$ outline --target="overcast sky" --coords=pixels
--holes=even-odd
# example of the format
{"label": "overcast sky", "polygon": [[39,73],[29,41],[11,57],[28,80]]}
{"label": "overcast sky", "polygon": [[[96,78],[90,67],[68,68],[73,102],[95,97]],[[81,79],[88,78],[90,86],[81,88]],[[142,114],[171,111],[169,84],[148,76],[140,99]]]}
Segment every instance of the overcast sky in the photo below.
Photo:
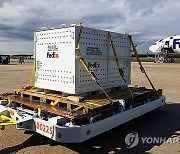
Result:
{"label": "overcast sky", "polygon": [[173,35],[179,35],[180,19],[180,0],[93,0],[89,1],[85,0],[0,0],[0,53],[7,54],[33,54],[33,32],[37,29],[43,27],[57,27],[64,22],[68,25],[72,23],[77,23],[81,22],[85,26],[93,28],[108,30],[123,33],[127,32],[133,36],[134,41],[138,46],[139,53],[147,53],[149,46],[159,39]]}

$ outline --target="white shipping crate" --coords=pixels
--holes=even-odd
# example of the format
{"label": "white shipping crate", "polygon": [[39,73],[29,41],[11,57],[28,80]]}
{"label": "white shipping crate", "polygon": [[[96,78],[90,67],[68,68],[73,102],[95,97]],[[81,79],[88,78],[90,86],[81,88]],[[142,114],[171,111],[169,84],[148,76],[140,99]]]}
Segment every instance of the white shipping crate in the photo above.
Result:
{"label": "white shipping crate", "polygon": [[[69,27],[50,29],[44,29],[40,31],[36,31],[34,36],[35,44],[35,55],[36,65],[35,82],[35,86],[39,88],[53,90],[71,94],[80,94],[95,91],[100,89],[93,80],[92,82],[91,78],[84,68],[77,55],[77,51],[76,47],[79,34],[80,28],[79,26],[72,26],[74,27]],[[120,76],[115,60],[110,42],[108,38],[108,31],[99,30],[85,27],[83,29],[82,37],[80,41],[80,48],[82,56],[90,68],[98,78],[98,82],[101,84],[104,89],[107,89],[115,87],[119,87],[130,84],[131,66],[131,46],[127,34],[122,34],[111,32],[112,39],[114,43],[118,57],[119,57],[120,64],[123,69],[125,76],[126,84]]]}

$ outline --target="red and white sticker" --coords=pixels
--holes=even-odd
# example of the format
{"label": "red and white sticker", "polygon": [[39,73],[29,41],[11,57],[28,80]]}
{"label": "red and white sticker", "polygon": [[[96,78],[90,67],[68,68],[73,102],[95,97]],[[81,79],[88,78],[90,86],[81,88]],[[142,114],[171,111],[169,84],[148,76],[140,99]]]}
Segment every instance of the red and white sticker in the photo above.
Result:
{"label": "red and white sticker", "polygon": [[38,121],[34,121],[34,124],[36,131],[37,132],[41,134],[50,138],[52,137],[53,133],[53,126],[50,126],[48,125]]}

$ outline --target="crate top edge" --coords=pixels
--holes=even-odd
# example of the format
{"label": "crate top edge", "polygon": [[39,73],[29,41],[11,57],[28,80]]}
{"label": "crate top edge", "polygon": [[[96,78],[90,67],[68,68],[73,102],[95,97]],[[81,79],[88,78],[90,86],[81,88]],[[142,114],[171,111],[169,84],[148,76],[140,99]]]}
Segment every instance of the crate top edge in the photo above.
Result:
{"label": "crate top edge", "polygon": [[[71,25],[63,27],[53,27],[49,28],[43,27],[41,29],[37,29],[35,32],[35,33],[38,32],[43,32],[49,31],[53,30],[51,31],[61,29],[65,29],[73,27],[80,27],[80,25],[72,24]],[[87,28],[100,31],[106,32],[110,31],[108,30],[93,28],[84,26],[82,27]],[[111,31],[109,32],[123,35],[129,35],[126,33],[122,33]]]}

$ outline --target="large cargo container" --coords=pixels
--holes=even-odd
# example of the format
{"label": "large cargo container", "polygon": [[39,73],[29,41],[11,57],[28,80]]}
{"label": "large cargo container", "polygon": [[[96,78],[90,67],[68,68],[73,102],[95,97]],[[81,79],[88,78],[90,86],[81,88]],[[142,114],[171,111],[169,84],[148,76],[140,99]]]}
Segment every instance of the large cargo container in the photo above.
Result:
{"label": "large cargo container", "polygon": [[[77,42],[80,30],[80,26],[72,26],[68,27],[47,29],[40,30],[35,32],[35,47],[36,67],[35,86],[42,89],[47,89],[72,94],[81,94],[94,91],[99,90],[99,87],[92,81],[90,76],[81,63],[77,54]],[[114,57],[110,41],[108,37],[108,31],[100,30],[84,27],[83,30],[82,36],[80,40],[80,48],[82,55],[88,66],[91,69],[98,79],[98,81],[104,89],[107,89],[115,87],[122,87],[126,85],[130,84],[131,63],[130,62],[131,46],[128,39],[128,35],[124,34],[116,33],[112,32],[111,35],[119,60],[125,76],[126,83],[124,82],[119,73]]]}
{"label": "large cargo container", "polygon": [[[17,129],[32,131],[36,132],[56,141],[63,143],[80,143],[98,135],[153,110],[163,107],[165,104],[165,96],[162,95],[162,89],[156,90],[141,63],[136,49],[130,35],[114,33],[112,33],[109,40],[109,32],[94,29],[86,28],[81,25],[64,28],[48,30],[44,29],[35,33],[36,69],[36,78],[35,87],[32,86],[32,77],[29,86],[19,88],[11,92],[0,94],[0,126],[3,131],[7,125],[16,124]],[[144,87],[129,87],[126,85],[130,83],[130,48],[131,44],[141,70],[143,72],[153,89],[148,89]],[[95,95],[80,97],[80,94],[98,90],[98,84],[100,88],[105,93],[100,93],[102,94],[91,92]],[[97,75],[98,80],[97,85],[93,82],[89,76],[95,81],[95,77],[90,69]],[[118,57],[122,67],[117,68],[118,62]],[[125,74],[125,80],[120,77],[122,72]],[[48,89],[40,92],[39,88]],[[64,93],[71,93],[65,96]],[[113,91],[107,90],[109,87]],[[117,56],[114,49],[115,45]],[[32,75],[35,70],[33,68]],[[71,94],[79,94],[72,96]],[[79,42],[79,35],[81,38]],[[104,87],[102,88],[99,83]],[[82,54],[78,50],[80,49]],[[102,89],[106,89],[106,92]]]}

